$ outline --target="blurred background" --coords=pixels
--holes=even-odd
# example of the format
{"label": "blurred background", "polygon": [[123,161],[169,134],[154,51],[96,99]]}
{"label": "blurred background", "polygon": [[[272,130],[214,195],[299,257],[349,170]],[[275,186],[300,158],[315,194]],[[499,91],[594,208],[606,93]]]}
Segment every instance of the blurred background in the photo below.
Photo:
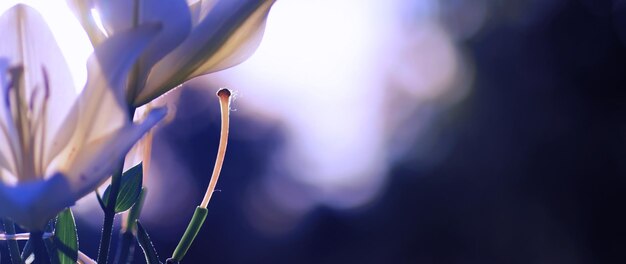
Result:
{"label": "blurred background", "polygon": [[[148,185],[147,203],[141,218],[162,257],[170,256],[208,184],[219,140],[219,109],[215,91],[224,86],[235,91],[229,147],[218,189],[211,202],[206,222],[185,260],[194,263],[626,263],[626,91],[626,1],[560,0],[283,0],[276,3],[270,14],[265,37],[255,55],[238,67],[195,79],[165,98],[176,105],[176,118],[156,129]],[[86,197],[76,207],[81,250],[95,257],[102,216],[94,197]]]}

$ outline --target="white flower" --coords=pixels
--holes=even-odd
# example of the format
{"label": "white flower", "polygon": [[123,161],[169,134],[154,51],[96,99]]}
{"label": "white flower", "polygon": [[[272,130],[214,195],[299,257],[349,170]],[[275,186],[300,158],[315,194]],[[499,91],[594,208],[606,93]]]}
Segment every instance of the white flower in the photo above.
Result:
{"label": "white flower", "polygon": [[81,94],[76,94],[68,68],[55,41],[44,20],[34,9],[24,5],[16,5],[0,17],[0,31],[2,35],[0,42],[0,166],[0,217],[9,217],[21,225],[32,230],[40,229],[63,208],[70,206],[78,199],[92,191],[109,176],[135,142],[165,115],[165,109],[157,109],[151,112],[141,124],[134,124],[129,121],[127,106],[123,91],[127,75],[138,56],[160,30],[159,26],[143,26],[117,34],[96,47],[93,55],[88,62],[88,81]]}
{"label": "white flower", "polygon": [[108,35],[112,36],[146,22],[160,22],[164,28],[142,55],[137,68],[136,91],[126,91],[135,107],[145,104],[194,77],[228,68],[243,62],[253,53],[260,43],[263,34],[268,13],[275,0],[200,0],[190,5],[184,0],[68,0],[69,4],[76,10],[87,32],[94,32],[94,24],[89,22],[94,19],[84,18],[94,6],[99,12]]}

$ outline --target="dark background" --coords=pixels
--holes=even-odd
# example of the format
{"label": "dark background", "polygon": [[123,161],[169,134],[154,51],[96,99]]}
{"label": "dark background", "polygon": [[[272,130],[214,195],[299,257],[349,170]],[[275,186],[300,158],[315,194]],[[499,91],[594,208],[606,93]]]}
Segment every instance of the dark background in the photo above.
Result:
{"label": "dark background", "polygon": [[[232,263],[626,263],[626,218],[624,213],[626,198],[626,61],[624,41],[626,34],[626,1],[561,1],[557,4],[546,1],[529,1],[533,4],[522,12],[539,12],[541,5],[551,5],[548,11],[532,23],[522,23],[504,16],[492,18],[484,29],[464,43],[475,64],[476,76],[472,94],[440,119],[437,133],[454,142],[452,150],[440,164],[424,166],[408,157],[394,165],[386,191],[376,202],[364,208],[342,211],[322,207],[312,212],[289,236],[269,237],[256,233],[247,223],[239,206],[241,197],[235,192],[220,193],[211,205],[207,223],[188,256],[189,262]],[[262,155],[246,154],[270,151],[282,140],[279,125],[264,142],[245,142],[232,138],[230,151],[238,160],[226,162],[225,170],[238,173],[221,179],[221,186],[245,186],[266,163]],[[156,238],[155,242],[161,252],[170,252],[176,243],[170,238]],[[212,158],[187,153],[190,166]],[[247,127],[255,121],[234,118],[234,126]],[[193,94],[183,94],[182,101],[193,102]],[[505,3],[494,1],[494,9],[504,8]],[[208,136],[199,135],[191,141],[200,141]],[[217,130],[216,126],[207,129],[206,134]],[[513,5],[522,2],[508,1]]]}

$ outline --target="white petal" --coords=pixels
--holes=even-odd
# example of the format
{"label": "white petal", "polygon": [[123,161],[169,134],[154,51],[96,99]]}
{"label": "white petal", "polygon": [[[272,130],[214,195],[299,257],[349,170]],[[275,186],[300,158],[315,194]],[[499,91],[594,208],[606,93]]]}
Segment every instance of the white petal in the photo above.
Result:
{"label": "white petal", "polygon": [[173,51],[156,64],[150,73],[146,86],[135,101],[135,105],[141,105],[148,102],[169,90],[196,76],[221,70],[239,64],[250,56],[259,44],[264,30],[266,18],[274,0],[223,0],[213,4],[206,16],[193,30],[186,40]]}
{"label": "white petal", "polygon": [[97,23],[92,15],[91,11],[94,6],[93,0],[66,0],[67,4],[75,15],[89,37],[91,42],[94,46],[104,41],[106,37],[103,32],[99,28]]}
{"label": "white petal", "polygon": [[70,185],[70,189],[80,197],[86,195],[102,183],[113,171],[121,162],[122,158],[141,137],[151,128],[166,116],[166,108],[159,108],[151,111],[143,122],[139,124],[125,126],[118,130],[101,138],[90,141],[86,143],[82,155],[76,157],[74,161],[68,168],[67,174]]}
{"label": "white petal", "polygon": [[35,230],[43,228],[49,219],[53,218],[56,214],[65,208],[74,204],[75,198],[73,193],[69,192],[69,185],[65,177],[59,173],[48,179],[21,183],[16,186],[7,186],[0,184],[0,213],[0,217],[9,217],[19,224],[30,230]]}
{"label": "white petal", "polygon": [[206,17],[206,16],[213,7],[217,1],[218,0],[201,0],[191,4],[189,7],[192,19],[192,22],[194,26],[195,26],[201,22],[204,17]]}
{"label": "white petal", "polygon": [[[0,57],[5,57],[9,59],[9,64],[13,66],[18,65],[24,65],[25,69],[26,91],[25,90],[26,101],[30,102],[34,89],[41,89],[37,95],[42,97],[44,88],[43,68],[48,74],[49,78],[50,96],[48,101],[46,141],[50,143],[61,128],[62,121],[67,115],[77,95],[69,69],[57,44],[45,21],[37,11],[23,4],[19,4],[6,11],[0,18],[0,32],[2,32],[2,41],[0,41]],[[36,150],[41,149],[37,146]]]}
{"label": "white petal", "polygon": [[191,19],[188,7],[185,0],[144,0],[140,1],[130,0],[96,0],[96,5],[100,11],[103,22],[108,31],[113,35],[119,32],[134,28],[135,4],[139,3],[140,7],[138,24],[151,23],[158,23],[162,24],[163,28],[161,32],[146,49],[140,61],[141,78],[144,79],[151,67],[184,40],[191,30]]}
{"label": "white petal", "polygon": [[134,29],[120,33],[108,39],[96,48],[88,63],[88,82],[73,108],[72,114],[65,120],[63,133],[56,136],[56,140],[50,148],[48,163],[58,154],[56,164],[63,168],[75,158],[81,151],[85,143],[108,134],[122,127],[129,122],[127,117],[128,105],[124,92],[127,76],[132,66],[143,50],[158,33],[161,28],[156,25],[144,25]]}
{"label": "white petal", "polygon": [[7,119],[8,113],[4,107],[5,101],[5,94],[4,90],[8,84],[7,76],[8,64],[8,60],[5,58],[0,58],[0,126],[4,126],[4,129],[0,129],[0,169],[5,169],[15,175],[15,170],[11,147],[12,142],[10,133],[9,131],[5,131],[7,123]]}

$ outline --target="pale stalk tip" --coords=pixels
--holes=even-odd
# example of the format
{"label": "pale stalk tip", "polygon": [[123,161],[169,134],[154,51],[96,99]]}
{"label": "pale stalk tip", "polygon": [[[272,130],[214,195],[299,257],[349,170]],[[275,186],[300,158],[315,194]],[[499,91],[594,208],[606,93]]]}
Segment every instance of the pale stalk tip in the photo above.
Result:
{"label": "pale stalk tip", "polygon": [[216,94],[218,97],[223,98],[229,98],[232,94],[232,93],[229,89],[225,88],[221,88]]}

